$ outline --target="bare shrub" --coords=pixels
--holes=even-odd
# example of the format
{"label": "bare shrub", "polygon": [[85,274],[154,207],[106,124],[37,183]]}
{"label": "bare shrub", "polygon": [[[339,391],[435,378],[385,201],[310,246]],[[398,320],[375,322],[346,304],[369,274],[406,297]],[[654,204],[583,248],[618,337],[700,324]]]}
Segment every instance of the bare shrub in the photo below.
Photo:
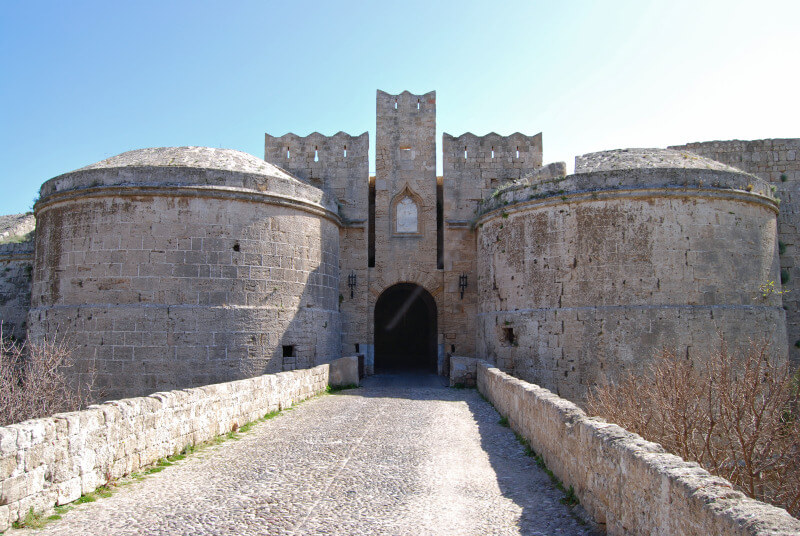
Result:
{"label": "bare shrub", "polygon": [[31,342],[21,345],[6,339],[0,339],[0,426],[46,416],[59,412],[79,410],[92,402],[94,377],[93,370],[84,371],[82,375],[76,374],[76,364],[71,351],[66,342]]}
{"label": "bare shrub", "polygon": [[661,445],[670,452],[699,463],[711,473],[726,478],[747,495],[786,508],[794,517],[800,517],[800,404],[799,373],[785,360],[771,357],[767,342],[752,343],[746,352],[734,355],[723,342],[718,350],[698,363],[664,349],[641,374],[629,373],[615,383],[604,382],[588,395],[587,410]]}

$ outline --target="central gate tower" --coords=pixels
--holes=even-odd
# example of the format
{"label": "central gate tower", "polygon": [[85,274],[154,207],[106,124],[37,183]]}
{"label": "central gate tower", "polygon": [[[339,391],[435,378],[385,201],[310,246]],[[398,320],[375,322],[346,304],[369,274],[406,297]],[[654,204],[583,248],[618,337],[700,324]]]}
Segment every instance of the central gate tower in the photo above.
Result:
{"label": "central gate tower", "polygon": [[[405,92],[395,96],[378,90],[377,95],[376,161],[376,176],[370,180],[369,301],[373,344],[380,334],[386,335],[387,326],[375,324],[381,322],[393,327],[403,324],[393,321],[394,315],[384,310],[376,311],[375,307],[381,297],[381,303],[387,303],[386,291],[398,284],[417,284],[436,302],[442,291],[442,276],[439,270],[439,247],[441,219],[437,220],[436,133],[436,92],[417,95]],[[442,368],[440,335],[435,332],[433,345],[426,345],[435,355],[430,358]],[[433,314],[425,331],[430,330],[438,331],[436,313],[442,307],[432,307]],[[396,315],[402,315],[405,304],[399,303]],[[409,355],[415,352],[410,340]],[[382,356],[375,356],[376,362],[380,364]],[[383,351],[380,345],[369,348]]]}

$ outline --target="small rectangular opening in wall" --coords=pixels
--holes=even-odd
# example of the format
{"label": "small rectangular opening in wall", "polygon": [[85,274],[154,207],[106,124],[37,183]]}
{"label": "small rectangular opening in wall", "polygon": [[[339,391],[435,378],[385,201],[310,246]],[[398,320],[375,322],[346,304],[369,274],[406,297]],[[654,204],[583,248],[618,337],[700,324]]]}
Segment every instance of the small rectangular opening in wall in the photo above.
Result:
{"label": "small rectangular opening in wall", "polygon": [[360,345],[359,343],[355,343],[355,352],[358,353],[360,352]]}
{"label": "small rectangular opening in wall", "polygon": [[368,267],[375,267],[375,194],[375,177],[371,176],[369,179],[368,206]]}
{"label": "small rectangular opening in wall", "polygon": [[443,216],[443,177],[437,177],[436,194],[436,214],[437,236],[437,269],[443,269],[444,265]]}
{"label": "small rectangular opening in wall", "polygon": [[290,357],[294,357],[295,347],[294,345],[283,345],[282,348],[283,355],[281,355],[285,358]]}
{"label": "small rectangular opening in wall", "polygon": [[504,327],[506,328],[502,328],[503,339],[502,341],[505,345],[509,345],[513,346],[516,342],[515,334],[513,328],[509,327]]}

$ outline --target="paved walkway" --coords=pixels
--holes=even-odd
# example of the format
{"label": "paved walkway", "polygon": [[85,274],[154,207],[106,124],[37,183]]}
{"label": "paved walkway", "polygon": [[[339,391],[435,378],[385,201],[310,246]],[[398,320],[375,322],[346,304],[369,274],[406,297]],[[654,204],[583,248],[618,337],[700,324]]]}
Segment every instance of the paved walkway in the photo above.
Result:
{"label": "paved walkway", "polygon": [[36,534],[85,535],[207,535],[361,534],[366,535],[483,534],[574,535],[591,534],[589,527],[580,524],[569,508],[560,503],[561,493],[554,489],[548,478],[523,451],[512,431],[499,425],[497,412],[474,391],[443,388],[440,378],[385,375],[369,378],[361,388],[310,400],[274,419],[259,424],[239,439],[202,451],[140,482],[123,487],[111,497],[78,507]]}

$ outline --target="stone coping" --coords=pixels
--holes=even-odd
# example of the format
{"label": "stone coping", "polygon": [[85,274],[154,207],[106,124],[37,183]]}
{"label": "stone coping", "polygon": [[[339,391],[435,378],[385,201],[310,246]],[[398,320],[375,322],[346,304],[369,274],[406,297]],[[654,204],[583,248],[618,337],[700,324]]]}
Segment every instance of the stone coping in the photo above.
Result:
{"label": "stone coping", "polygon": [[738,491],[725,479],[711,475],[697,464],[668,453],[661,447],[602,419],[587,416],[577,405],[541,387],[510,376],[484,361],[477,364],[477,383],[479,391],[493,403],[500,414],[508,418],[510,426],[528,441],[533,449],[566,487],[572,487],[584,508],[612,535],[644,535],[657,534],[667,536],[710,534],[726,536],[756,535],[787,536],[800,534],[800,522],[784,510],[750,498]]}
{"label": "stone coping", "polygon": [[[54,195],[66,192],[91,189],[100,187],[153,188],[169,189],[201,187],[208,191],[221,191],[232,190],[249,191],[255,194],[269,194],[293,199],[302,203],[320,206],[335,214],[339,211],[335,198],[322,190],[291,175],[280,168],[246,153],[227,149],[216,149],[204,147],[164,147],[130,151],[102,161],[56,177],[45,182],[40,189],[40,198],[35,207],[36,212]],[[260,198],[268,202],[268,196]]]}
{"label": "stone coping", "polygon": [[69,503],[111,481],[130,474],[165,457],[181,452],[185,447],[198,444],[235,430],[245,424],[323,392],[327,386],[358,383],[357,357],[346,357],[308,369],[296,370],[194,388],[155,393],[148,396],[109,401],[80,411],[59,414],[0,427],[0,531],[6,530],[15,521],[24,517],[32,507],[35,512],[44,512],[56,505]]}
{"label": "stone coping", "polygon": [[523,204],[560,203],[601,200],[616,197],[658,197],[667,196],[690,197],[724,197],[762,204],[777,212],[780,202],[767,182],[755,176],[736,170],[685,168],[641,168],[621,170],[607,170],[576,174],[537,181],[520,181],[494,191],[490,197],[481,201],[475,223],[479,223],[504,211],[512,210]]}

